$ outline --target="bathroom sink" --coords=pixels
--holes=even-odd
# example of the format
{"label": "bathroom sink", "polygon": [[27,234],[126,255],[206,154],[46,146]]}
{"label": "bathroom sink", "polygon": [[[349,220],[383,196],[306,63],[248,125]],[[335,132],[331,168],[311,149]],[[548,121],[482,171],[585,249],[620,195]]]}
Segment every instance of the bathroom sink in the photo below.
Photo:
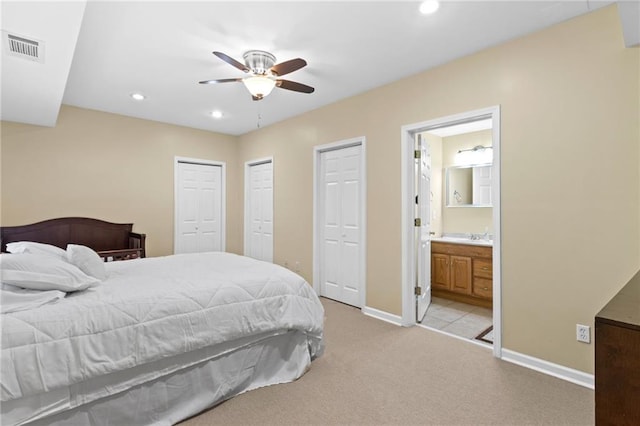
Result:
{"label": "bathroom sink", "polygon": [[473,239],[466,237],[460,237],[445,236],[441,237],[433,237],[430,241],[460,244],[476,245],[485,246],[493,246],[493,240],[477,239]]}

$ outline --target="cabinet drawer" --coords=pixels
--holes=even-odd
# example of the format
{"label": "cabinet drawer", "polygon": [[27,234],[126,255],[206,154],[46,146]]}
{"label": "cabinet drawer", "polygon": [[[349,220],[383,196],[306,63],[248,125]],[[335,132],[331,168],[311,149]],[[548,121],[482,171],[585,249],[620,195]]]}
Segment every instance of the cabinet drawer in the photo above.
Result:
{"label": "cabinet drawer", "polygon": [[432,247],[431,249],[432,253],[438,253],[471,257],[492,258],[492,247],[460,244],[445,243],[439,242],[432,242]]}
{"label": "cabinet drawer", "polygon": [[492,299],[493,290],[492,285],[492,280],[484,278],[475,277],[473,280],[473,289],[472,294],[476,296],[485,298]]}
{"label": "cabinet drawer", "polygon": [[479,277],[487,278],[488,279],[492,279],[492,259],[473,259],[473,272],[474,276]]}

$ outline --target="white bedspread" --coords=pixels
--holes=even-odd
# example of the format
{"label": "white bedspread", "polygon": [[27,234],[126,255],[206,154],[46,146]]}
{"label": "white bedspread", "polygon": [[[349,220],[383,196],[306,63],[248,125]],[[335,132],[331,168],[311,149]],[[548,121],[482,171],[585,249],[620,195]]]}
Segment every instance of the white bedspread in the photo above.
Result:
{"label": "white bedspread", "polygon": [[307,334],[311,358],[319,356],[322,351],[323,308],[311,287],[301,277],[279,266],[227,253],[202,253],[108,263],[108,280],[97,287],[69,295],[59,302],[34,309],[2,315],[1,400],[6,401],[50,391],[96,377],[235,339],[277,330],[300,330]]}
{"label": "white bedspread", "polygon": [[26,310],[30,310],[36,308],[45,304],[54,302],[61,298],[65,297],[65,292],[57,290],[39,291],[41,290],[30,290],[6,284],[2,284],[0,288],[0,313],[8,313]]}

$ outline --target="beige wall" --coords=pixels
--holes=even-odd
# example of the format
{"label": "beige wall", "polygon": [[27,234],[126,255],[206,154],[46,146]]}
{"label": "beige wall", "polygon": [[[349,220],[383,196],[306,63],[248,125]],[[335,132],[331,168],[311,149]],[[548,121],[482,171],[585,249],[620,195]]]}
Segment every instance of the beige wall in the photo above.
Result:
{"label": "beige wall", "polygon": [[313,146],[365,135],[367,162],[367,306],[401,315],[401,235],[400,126],[494,105],[501,105],[503,347],[586,372],[593,372],[593,346],[575,342],[575,323],[593,324],[593,316],[640,267],[640,203],[639,48],[625,49],[615,5],[568,22],[242,136],[238,138],[69,107],[63,107],[55,129],[2,122],[2,223],[8,225],[67,215],[91,216],[116,221],[134,221],[137,230],[149,234],[150,255],[171,253],[173,225],[173,159],[174,155],[227,161],[227,244],[229,251],[242,251],[242,186],[244,161],[273,155],[275,186],[274,260],[278,263],[299,261],[303,277],[312,280]]}
{"label": "beige wall", "polygon": [[[227,163],[227,180],[228,188],[238,188],[237,142],[235,137],[67,106],[62,106],[55,128],[3,122],[1,130],[2,141],[1,152],[2,225],[20,225],[57,217],[72,216],[92,217],[114,222],[134,222],[134,231],[147,233],[148,256],[164,255],[173,253],[174,183],[174,156],[223,161]],[[227,250],[238,253],[242,249],[239,237],[239,198],[234,190],[227,190]]]}
{"label": "beige wall", "polygon": [[528,36],[240,137],[240,161],[272,155],[275,159],[275,261],[300,260],[304,277],[311,279],[312,243],[312,176],[313,146],[365,135],[367,144],[367,306],[401,315],[401,241],[400,126],[494,105],[501,105],[502,186],[503,347],[586,372],[593,372],[593,346],[575,342],[575,323],[592,324],[594,315],[640,267],[639,112],[639,49],[625,49],[615,5]]}

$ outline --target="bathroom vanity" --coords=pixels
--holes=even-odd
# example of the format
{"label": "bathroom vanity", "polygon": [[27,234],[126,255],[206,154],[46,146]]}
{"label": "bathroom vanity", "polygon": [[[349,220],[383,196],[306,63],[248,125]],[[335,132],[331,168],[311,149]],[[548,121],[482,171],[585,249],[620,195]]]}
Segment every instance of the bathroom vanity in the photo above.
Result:
{"label": "bathroom vanity", "polygon": [[432,295],[469,304],[490,308],[492,308],[493,282],[492,243],[485,241],[443,238],[433,238],[431,245],[431,273]]}

